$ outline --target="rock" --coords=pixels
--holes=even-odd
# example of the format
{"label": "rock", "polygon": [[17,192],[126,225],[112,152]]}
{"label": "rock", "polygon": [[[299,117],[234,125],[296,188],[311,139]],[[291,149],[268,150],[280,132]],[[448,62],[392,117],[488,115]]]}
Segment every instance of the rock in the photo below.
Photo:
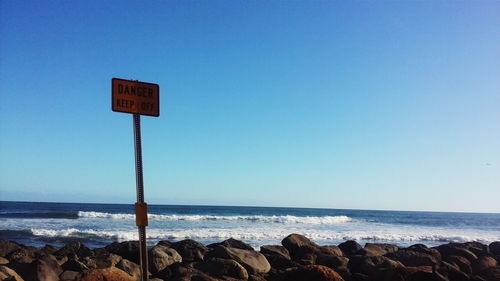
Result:
{"label": "rock", "polygon": [[4,265],[0,265],[0,281],[7,280],[24,281],[15,271],[8,267]]}
{"label": "rock", "polygon": [[447,256],[445,259],[445,261],[453,265],[455,265],[463,272],[468,275],[472,275],[472,271],[471,262],[467,259],[461,256],[455,256],[451,255],[453,256]]}
{"label": "rock", "polygon": [[60,249],[55,252],[54,251],[54,255],[58,257],[64,256],[73,257],[71,256],[76,256],[80,259],[93,255],[91,249],[87,247],[83,244],[79,242],[74,242],[64,246]]}
{"label": "rock", "polygon": [[248,279],[248,281],[265,281],[267,280],[263,277],[259,275],[250,275]]}
{"label": "rock", "polygon": [[482,256],[472,262],[471,267],[472,265],[472,270],[474,273],[478,273],[488,268],[497,266],[498,264],[496,260],[493,257],[489,256]]}
{"label": "rock", "polygon": [[156,245],[148,251],[149,271],[154,274],[160,271],[174,263],[182,262],[182,257],[173,249],[163,245]]}
{"label": "rock", "polygon": [[135,279],[123,271],[115,267],[109,267],[111,268],[101,269],[96,269],[88,271],[86,271],[83,275],[81,279],[81,281],[136,281]]}
{"label": "rock", "polygon": [[326,266],[335,270],[339,268],[347,268],[347,267],[349,260],[347,257],[337,256],[322,255],[318,255],[316,262],[319,266],[320,265]]}
{"label": "rock", "polygon": [[393,260],[402,262],[406,266],[427,266],[425,265],[431,266],[436,264],[440,261],[433,256],[432,255],[407,249],[400,249],[399,251],[392,253],[386,254],[385,256]]}
{"label": "rock", "polygon": [[289,271],[285,272],[282,280],[291,281],[345,281],[338,273],[331,269],[325,266],[317,265],[309,265],[293,269]]}
{"label": "rock", "polygon": [[291,259],[290,255],[288,251],[284,246],[274,245],[263,245],[265,246],[261,246],[260,251],[263,254],[267,257],[268,256],[279,256],[285,259],[291,260],[289,259]]}
{"label": "rock", "polygon": [[[496,241],[489,244],[489,246],[490,252],[495,255],[500,255],[500,241]],[[1,246],[0,244],[0,248],[1,250]]]}
{"label": "rock", "polygon": [[418,271],[417,272],[411,273],[408,278],[409,281],[450,281],[450,280],[436,272]]}
{"label": "rock", "polygon": [[111,253],[116,254],[128,260],[138,264],[140,263],[139,258],[140,253],[139,252],[139,245],[138,241],[128,241],[124,242],[120,242],[122,243],[115,242],[105,247],[105,249]]}
{"label": "rock", "polygon": [[247,250],[235,248],[228,248],[224,246],[218,245],[208,252],[205,257],[206,259],[213,258],[233,259],[240,264],[247,270],[249,274],[263,274],[269,272],[271,267],[265,256],[260,253],[253,250]]}
{"label": "rock", "polygon": [[479,242],[465,242],[463,244],[466,249],[472,252],[477,256],[479,257],[487,255],[490,255],[490,250],[488,245],[485,245]]}
{"label": "rock", "polygon": [[378,268],[371,276],[371,280],[376,281],[407,281],[409,277],[409,274],[406,268],[401,266],[401,267],[382,268]]}
{"label": "rock", "polygon": [[55,281],[59,280],[58,276],[63,272],[55,257],[51,255],[45,255],[36,259],[31,263],[14,263],[11,268],[17,272],[24,280],[29,281]]}
{"label": "rock", "polygon": [[444,258],[445,257],[453,255],[461,256],[467,258],[470,262],[474,261],[477,257],[474,253],[464,248],[464,245],[457,243],[448,243],[450,244],[446,244],[435,247],[441,254]]}
{"label": "rock", "polygon": [[131,276],[137,281],[141,281],[141,269],[140,265],[137,264],[130,261],[126,259],[121,259],[116,265],[116,267],[122,270]]}
{"label": "rock", "polygon": [[296,250],[294,255],[293,255],[292,259],[300,264],[305,265],[312,265],[316,263],[317,256],[318,250],[316,247],[313,247],[306,245],[302,246],[301,246]]}
{"label": "rock", "polygon": [[79,261],[72,258],[62,265],[62,269],[66,271],[72,271],[81,272],[89,269],[85,264]]}
{"label": "rock", "polygon": [[190,239],[187,239],[171,244],[171,248],[175,249],[181,256],[183,261],[187,262],[194,261],[203,261],[205,253],[208,251],[208,248],[203,245],[202,244]]}
{"label": "rock", "polygon": [[22,247],[21,245],[15,242],[11,241],[4,240],[0,240],[0,256],[2,257],[6,257],[11,253],[14,251],[21,249]]}
{"label": "rock", "polygon": [[220,277],[227,276],[241,280],[247,280],[249,277],[247,270],[241,265],[237,262],[233,260],[227,259],[214,258],[209,260],[199,263],[194,268],[198,269],[215,277]]}
{"label": "rock", "polygon": [[446,262],[443,261],[436,265],[434,270],[438,273],[452,281],[470,281],[470,279],[467,274],[466,274],[459,270],[459,268],[452,265]]}
{"label": "rock", "polygon": [[379,256],[384,255],[388,253],[393,253],[399,250],[399,247],[395,245],[390,244],[376,243],[366,243],[364,248],[360,249],[357,253],[357,254],[370,256]]}
{"label": "rock", "polygon": [[22,246],[22,247],[14,251],[13,251],[6,257],[10,262],[15,263],[31,263],[35,260],[38,255],[39,250],[33,247],[28,247]]}
{"label": "rock", "polygon": [[224,246],[230,248],[235,248],[247,250],[254,250],[254,248],[248,244],[245,243],[239,240],[233,239],[234,238],[230,238],[220,243],[214,243],[207,246],[209,248],[213,248],[217,246]]}
{"label": "rock", "polygon": [[9,263],[9,260],[3,257],[0,257],[0,265],[4,265]]}
{"label": "rock", "polygon": [[360,273],[368,275],[372,275],[376,273],[379,269],[383,269],[401,267],[405,267],[400,262],[394,261],[386,257],[382,256],[367,256],[355,255],[350,257],[348,264],[348,268],[354,273]]}
{"label": "rock", "polygon": [[326,246],[320,246],[319,248],[319,252],[324,255],[337,256],[343,256],[343,253],[341,249],[337,246],[332,245],[328,245]]}
{"label": "rock", "polygon": [[437,261],[441,261],[442,259],[441,253],[437,250],[433,248],[429,248],[426,246],[422,244],[415,244],[411,246],[407,249],[422,253],[428,254],[434,257]]}
{"label": "rock", "polygon": [[77,281],[79,278],[80,272],[73,271],[67,270],[68,271],[64,271],[59,277],[60,281]]}
{"label": "rock", "polygon": [[491,267],[484,270],[477,275],[487,281],[496,281],[500,280],[500,266],[495,266],[497,267]]}
{"label": "rock", "polygon": [[354,281],[367,281],[369,280],[369,276],[368,276],[364,274],[359,273],[355,273],[351,275],[351,279],[349,280]]}
{"label": "rock", "polygon": [[47,245],[49,244],[46,245],[39,250],[40,253],[43,254],[49,254],[53,255],[57,250],[57,248],[51,245]]}
{"label": "rock", "polygon": [[[114,266],[122,259],[122,257],[116,254],[111,253],[107,250],[103,248],[93,249],[93,263],[95,266],[94,268],[100,269],[101,268],[106,268]],[[88,264],[92,263],[92,262],[87,262],[86,264],[91,268],[93,267],[92,266]]]}
{"label": "rock", "polygon": [[312,248],[316,248],[319,246],[313,242],[306,237],[302,235],[296,234],[290,234],[282,240],[282,244],[289,252],[291,257],[293,257],[299,248],[303,246],[308,246]]}
{"label": "rock", "polygon": [[358,251],[362,249],[361,245],[355,241],[353,240],[348,240],[338,245],[338,246],[346,256],[351,255],[355,255]]}

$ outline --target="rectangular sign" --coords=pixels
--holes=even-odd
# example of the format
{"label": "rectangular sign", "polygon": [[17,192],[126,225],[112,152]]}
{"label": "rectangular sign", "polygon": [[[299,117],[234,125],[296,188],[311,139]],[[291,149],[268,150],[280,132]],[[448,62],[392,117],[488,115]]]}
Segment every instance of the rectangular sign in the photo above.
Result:
{"label": "rectangular sign", "polygon": [[120,79],[116,78],[112,78],[112,110],[116,112],[120,112],[152,116],[159,117],[159,85],[157,84]]}

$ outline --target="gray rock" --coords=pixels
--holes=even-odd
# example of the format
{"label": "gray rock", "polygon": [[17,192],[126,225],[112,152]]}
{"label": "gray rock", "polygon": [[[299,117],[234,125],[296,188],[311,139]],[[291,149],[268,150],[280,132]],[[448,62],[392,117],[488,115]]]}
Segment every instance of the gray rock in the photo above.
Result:
{"label": "gray rock", "polygon": [[261,274],[269,272],[271,267],[268,261],[265,256],[260,253],[253,250],[247,250],[235,248],[228,248],[224,246],[218,245],[208,252],[205,257],[206,259],[213,258],[232,259],[242,265],[247,270],[249,274]]}
{"label": "gray rock", "polygon": [[172,244],[169,246],[174,249],[181,255],[184,262],[195,261],[203,261],[205,253],[208,251],[208,248],[203,245],[202,244],[190,239],[186,239]]}
{"label": "gray rock", "polygon": [[247,280],[249,277],[247,270],[241,265],[237,262],[233,260],[227,259],[214,258],[197,264],[194,267],[215,277],[220,277],[227,276],[241,280]]}
{"label": "gray rock", "polygon": [[361,245],[355,241],[353,240],[348,240],[338,245],[338,246],[346,256],[350,255],[354,255],[358,253],[358,251],[362,249]]}
{"label": "gray rock", "polygon": [[282,244],[289,252],[291,257],[293,257],[300,247],[304,246],[308,246],[314,248],[320,247],[319,246],[306,237],[302,235],[298,234],[290,234],[282,240]]}
{"label": "gray rock", "polygon": [[156,245],[149,250],[148,253],[149,270],[154,274],[173,264],[178,262],[182,262],[182,257],[173,249],[163,245]]}
{"label": "gray rock", "polygon": [[429,254],[407,249],[402,249],[396,252],[387,254],[386,257],[396,261],[400,261],[402,263],[406,266],[427,266],[425,265],[431,266],[436,264],[440,261],[435,257]]}

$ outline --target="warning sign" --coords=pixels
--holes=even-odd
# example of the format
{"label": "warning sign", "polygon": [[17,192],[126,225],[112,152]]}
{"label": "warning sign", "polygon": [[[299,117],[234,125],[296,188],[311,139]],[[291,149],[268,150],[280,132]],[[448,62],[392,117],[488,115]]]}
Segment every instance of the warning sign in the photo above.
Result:
{"label": "warning sign", "polygon": [[159,117],[159,85],[157,84],[120,79],[116,78],[112,78],[112,110],[118,112],[130,113],[135,114]]}

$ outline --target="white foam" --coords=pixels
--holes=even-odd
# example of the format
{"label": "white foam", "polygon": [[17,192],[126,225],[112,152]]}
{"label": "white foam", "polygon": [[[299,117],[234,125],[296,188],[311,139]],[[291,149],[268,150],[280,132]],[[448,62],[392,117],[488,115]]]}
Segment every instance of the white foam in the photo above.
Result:
{"label": "white foam", "polygon": [[[424,242],[459,242],[476,241],[484,243],[488,243],[500,240],[500,234],[489,232],[458,232],[447,230],[437,230],[431,231],[424,229],[415,229],[408,231],[389,229],[346,231],[339,232],[339,231],[292,228],[274,228],[270,227],[252,228],[238,227],[240,228],[206,228],[184,229],[165,230],[156,228],[148,229],[147,234],[147,239],[160,240],[172,240],[193,239],[201,242],[206,241],[220,241],[231,238],[247,241],[255,245],[262,245],[265,243],[270,243],[279,244],[282,239],[291,233],[296,233],[301,234],[320,244],[329,244],[347,240],[368,241],[399,243],[412,242],[417,243]],[[103,230],[87,229],[81,230],[73,228],[61,229],[63,230],[43,229],[31,229],[32,233],[37,236],[60,237],[73,237],[92,236],[122,241],[138,239],[137,230],[133,229],[122,230],[108,229]]]}
{"label": "white foam", "polygon": [[[317,217],[311,216],[303,217],[287,215],[283,216],[264,216],[260,215],[252,216],[224,216],[202,215],[170,215],[148,214],[148,219],[153,220],[180,221],[251,221],[265,223],[296,224],[310,224],[319,225],[323,224],[328,225],[339,224],[352,221],[352,219],[346,216],[331,216]],[[131,220],[135,219],[135,214],[116,214],[101,212],[91,212],[79,211],[77,216],[85,218],[122,219],[127,219]]]}

